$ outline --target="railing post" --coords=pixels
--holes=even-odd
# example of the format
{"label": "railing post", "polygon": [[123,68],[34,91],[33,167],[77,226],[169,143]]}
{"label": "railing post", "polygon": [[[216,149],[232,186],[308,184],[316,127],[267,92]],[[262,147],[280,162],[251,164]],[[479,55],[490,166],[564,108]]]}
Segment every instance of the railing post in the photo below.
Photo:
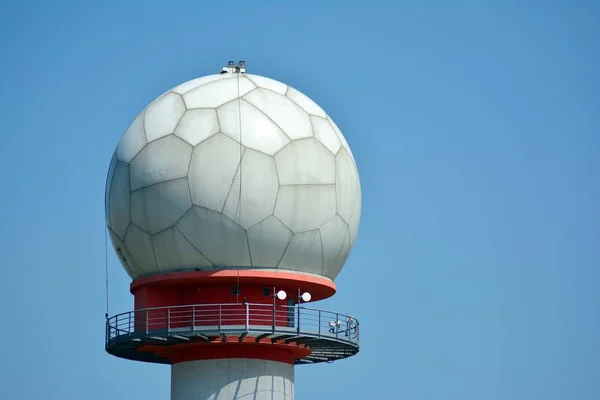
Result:
{"label": "railing post", "polygon": [[192,309],[192,332],[194,332],[195,328],[195,307],[193,304]]}
{"label": "railing post", "polygon": [[145,322],[146,326],[146,335],[148,334],[148,330],[149,318],[149,313],[147,309],[146,312]]}
{"label": "railing post", "polygon": [[276,302],[274,299],[273,304],[273,319],[272,332],[274,335],[276,328]]}
{"label": "railing post", "polygon": [[167,332],[170,332],[170,308],[167,308]]}
{"label": "railing post", "polygon": [[345,336],[349,338],[350,336],[350,331],[351,323],[348,315],[346,315],[345,318],[346,327],[345,330]]}
{"label": "railing post", "polygon": [[219,334],[221,331],[221,326],[222,320],[221,322],[222,316],[222,306],[223,305],[219,304],[219,319],[218,326]]}
{"label": "railing post", "polygon": [[336,340],[338,340],[339,332],[339,325],[338,327],[339,319],[339,315],[340,314],[336,313],[335,326],[336,336]]}
{"label": "railing post", "polygon": [[131,314],[133,313],[129,312],[128,315],[128,328],[127,330],[128,334],[131,334]]}
{"label": "railing post", "polygon": [[297,306],[297,335],[300,335],[300,303],[298,303]]}
{"label": "railing post", "polygon": [[350,340],[352,339],[352,325],[353,327],[352,319],[350,316],[346,316],[346,326],[347,324],[346,331],[347,331],[345,336],[349,338],[347,339]]}
{"label": "railing post", "polygon": [[248,332],[249,330],[249,305],[246,301],[246,316],[245,331]]}
{"label": "railing post", "polygon": [[319,308],[318,313],[318,335],[320,338],[321,334],[321,311]]}

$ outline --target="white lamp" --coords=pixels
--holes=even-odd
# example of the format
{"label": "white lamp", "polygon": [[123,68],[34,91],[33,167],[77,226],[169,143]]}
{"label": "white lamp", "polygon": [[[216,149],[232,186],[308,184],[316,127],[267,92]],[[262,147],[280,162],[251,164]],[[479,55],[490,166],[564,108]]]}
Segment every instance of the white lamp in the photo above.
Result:
{"label": "white lamp", "polygon": [[285,300],[287,296],[286,292],[283,290],[279,290],[276,295],[279,300]]}

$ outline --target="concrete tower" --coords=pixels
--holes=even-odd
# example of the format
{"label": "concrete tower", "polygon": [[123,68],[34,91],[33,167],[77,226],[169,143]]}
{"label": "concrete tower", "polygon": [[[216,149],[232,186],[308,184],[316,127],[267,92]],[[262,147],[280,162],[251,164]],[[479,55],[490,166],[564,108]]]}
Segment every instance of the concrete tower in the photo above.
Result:
{"label": "concrete tower", "polygon": [[266,77],[246,74],[244,62],[230,63],[220,73],[191,80],[164,93],[142,111],[123,134],[110,164],[106,187],[106,222],[114,249],[132,281],[130,289],[134,297],[134,310],[108,318],[106,326],[106,351],[113,355],[132,360],[171,364],[172,400],[294,399],[294,365],[332,361],[352,356],[359,351],[359,322],[351,316],[307,307],[307,303],[331,297],[337,291],[334,281],[349,256],[358,231],[361,203],[359,176],[350,148],[335,123],[317,104],[296,89]]}

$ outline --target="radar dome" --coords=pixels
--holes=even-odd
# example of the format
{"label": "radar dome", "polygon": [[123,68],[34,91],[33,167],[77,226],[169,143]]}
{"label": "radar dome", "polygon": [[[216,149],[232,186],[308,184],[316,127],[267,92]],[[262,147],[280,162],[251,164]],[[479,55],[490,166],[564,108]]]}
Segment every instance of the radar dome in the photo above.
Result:
{"label": "radar dome", "polygon": [[106,187],[106,221],[113,245],[125,269],[133,279],[164,272],[234,269],[275,269],[317,274],[334,280],[348,258],[356,237],[360,218],[361,196],[358,172],[349,146],[333,120],[311,99],[288,85],[265,77],[240,73],[223,73],[194,79],[167,91],[145,108],[133,121],[121,138],[110,164]]}

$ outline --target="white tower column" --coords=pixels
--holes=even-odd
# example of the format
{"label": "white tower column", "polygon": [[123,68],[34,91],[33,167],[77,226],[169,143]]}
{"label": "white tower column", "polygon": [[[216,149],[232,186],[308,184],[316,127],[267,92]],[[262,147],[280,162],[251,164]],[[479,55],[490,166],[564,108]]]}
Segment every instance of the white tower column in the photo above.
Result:
{"label": "white tower column", "polygon": [[294,366],[290,364],[266,360],[237,358],[235,359],[220,359],[183,362],[172,365],[171,372],[171,400],[294,400]]}

